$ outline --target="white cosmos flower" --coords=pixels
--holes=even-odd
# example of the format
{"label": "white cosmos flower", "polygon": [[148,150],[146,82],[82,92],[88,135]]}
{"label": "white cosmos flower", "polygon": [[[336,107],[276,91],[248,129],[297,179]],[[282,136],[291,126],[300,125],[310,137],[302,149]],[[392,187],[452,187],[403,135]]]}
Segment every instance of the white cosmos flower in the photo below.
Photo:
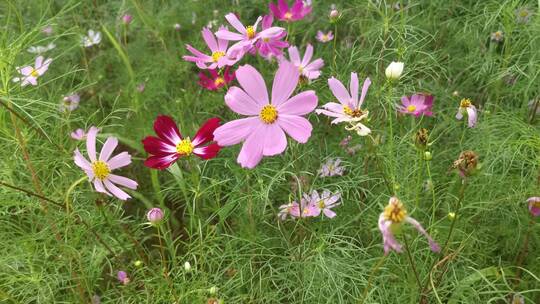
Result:
{"label": "white cosmos flower", "polygon": [[101,33],[102,32],[90,30],[88,32],[88,36],[83,36],[82,39],[82,45],[85,47],[90,47],[94,45],[96,45],[100,43],[102,38]]}
{"label": "white cosmos flower", "polygon": [[53,43],[49,43],[48,45],[44,46],[32,46],[27,49],[27,50],[29,53],[40,54],[44,53],[55,48],[57,46]]}

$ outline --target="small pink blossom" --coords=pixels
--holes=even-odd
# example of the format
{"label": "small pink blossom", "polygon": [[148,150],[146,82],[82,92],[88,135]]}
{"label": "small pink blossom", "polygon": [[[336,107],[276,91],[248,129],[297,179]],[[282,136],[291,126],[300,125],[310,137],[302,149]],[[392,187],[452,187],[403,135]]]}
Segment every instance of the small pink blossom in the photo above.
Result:
{"label": "small pink blossom", "polygon": [[228,85],[233,81],[235,77],[235,73],[230,71],[230,67],[226,67],[223,71],[222,76],[217,69],[211,69],[205,70],[208,72],[203,71],[199,72],[199,85],[206,89],[213,91],[218,90]]}
{"label": "small pink blossom", "polygon": [[[252,53],[258,52],[261,56],[265,58],[276,57],[280,57],[283,53],[282,49],[289,46],[288,42],[282,40],[286,37],[286,33],[284,30],[282,33],[276,36],[272,37],[259,39],[255,44],[256,48],[252,48]],[[268,29],[272,27],[273,17],[270,15],[265,15],[262,20],[262,27],[263,31]]]}
{"label": "small pink blossom", "polygon": [[536,217],[540,216],[540,197],[530,197],[527,201],[530,213],[535,217]]}
{"label": "small pink blossom", "polygon": [[44,56],[39,56],[35,59],[35,63],[34,67],[30,66],[26,66],[21,68],[19,67],[16,68],[21,77],[17,77],[13,78],[13,82],[20,82],[22,87],[24,87],[29,84],[35,86],[38,84],[37,79],[41,76],[47,71],[49,66],[53,59],[49,58],[44,60]]}
{"label": "small pink blossom", "polygon": [[410,97],[404,96],[401,98],[402,104],[398,106],[398,111],[405,114],[409,114],[418,117],[422,115],[431,116],[433,115],[432,110],[433,103],[434,97],[428,94],[418,93],[420,94],[415,94]]}
{"label": "small pink blossom", "polygon": [[130,280],[126,272],[124,271],[118,271],[117,274],[117,278],[120,282],[121,284],[125,285],[129,284]]}
{"label": "small pink blossom", "polygon": [[[309,80],[317,79],[321,74],[321,70],[324,65],[323,59],[319,58],[314,60],[310,62],[312,58],[313,54],[313,47],[311,44],[307,44],[306,50],[302,59],[301,59],[297,46],[292,46],[288,48],[290,62],[300,71],[301,75]],[[282,61],[286,61],[284,58]]]}
{"label": "small pink blossom", "polygon": [[147,213],[147,219],[150,223],[155,224],[161,222],[164,216],[164,212],[159,208],[151,208]]}
{"label": "small pink blossom", "polygon": [[303,2],[302,0],[295,0],[293,5],[289,6],[285,0],[278,0],[277,5],[272,2],[269,3],[269,8],[275,18],[281,21],[288,21],[286,22],[297,21],[303,19],[312,12],[312,8],[311,4]]}
{"label": "small pink blossom", "polygon": [[132,189],[137,189],[138,183],[128,178],[113,174],[112,171],[119,168],[127,166],[131,163],[131,157],[128,152],[123,152],[111,158],[112,153],[118,144],[118,139],[114,137],[108,137],[103,146],[98,158],[96,152],[96,137],[99,129],[92,126],[88,132],[86,142],[87,153],[90,160],[89,162],[81,153],[78,148],[74,152],[74,158],[75,164],[81,168],[87,175],[89,179],[93,184],[96,191],[111,196],[113,195],[121,200],[126,200],[130,198],[128,194],[116,186],[116,184]]}
{"label": "small pink blossom", "polygon": [[145,91],[146,83],[147,82],[143,82],[139,83],[136,87],[137,92],[142,93]]}
{"label": "small pink blossom", "polygon": [[339,205],[340,205],[339,201],[341,197],[341,193],[337,193],[333,194],[328,190],[324,190],[320,195],[315,189],[309,194],[304,194],[304,198],[312,208],[312,216],[317,216],[323,213],[326,217],[330,218],[334,218],[337,214],[331,209]]}
{"label": "small pink blossom", "polygon": [[295,218],[302,218],[313,217],[319,214],[320,214],[320,212],[317,207],[304,198],[302,198],[299,204],[295,202],[292,203],[292,206],[289,212],[290,215]]}
{"label": "small pink blossom", "polygon": [[456,115],[456,119],[460,120],[463,118],[464,114],[466,114],[468,118],[468,126],[469,128],[473,128],[476,126],[477,122],[477,111],[476,107],[472,104],[471,100],[467,98],[463,98],[460,103],[460,106]]}
{"label": "small pink blossom", "polygon": [[[241,58],[232,56],[228,50],[228,40],[219,38],[216,38],[210,29],[205,27],[202,31],[202,36],[211,52],[210,55],[205,54],[188,44],[186,45],[186,49],[193,54],[191,55],[184,55],[183,59],[190,62],[195,62],[200,69],[215,69],[233,65]],[[220,31],[226,31],[226,27],[221,26]]]}
{"label": "small pink blossom", "polygon": [[326,43],[333,40],[334,38],[332,31],[326,32],[328,33],[323,33],[323,32],[319,30],[317,33],[316,38],[319,42],[324,43]]}
{"label": "small pink blossom", "polygon": [[70,134],[71,137],[76,140],[82,140],[86,138],[86,134],[85,130],[78,128],[80,129],[77,129]]}
{"label": "small pink blossom", "polygon": [[123,24],[128,25],[132,22],[133,18],[133,16],[129,14],[126,14],[122,16],[122,20]]}
{"label": "small pink blossom", "polygon": [[80,95],[76,93],[70,93],[72,94],[63,97],[59,107],[60,111],[65,112],[69,112],[73,111],[78,108],[80,101]]}
{"label": "small pink blossom", "polygon": [[344,173],[345,167],[341,166],[341,160],[340,158],[337,158],[333,159],[329,159],[324,163],[319,171],[319,173],[321,177],[342,176]]}
{"label": "small pink blossom", "polygon": [[48,36],[50,36],[53,32],[53,27],[51,25],[47,25],[49,26],[45,26],[42,30],[42,34],[43,33]]}

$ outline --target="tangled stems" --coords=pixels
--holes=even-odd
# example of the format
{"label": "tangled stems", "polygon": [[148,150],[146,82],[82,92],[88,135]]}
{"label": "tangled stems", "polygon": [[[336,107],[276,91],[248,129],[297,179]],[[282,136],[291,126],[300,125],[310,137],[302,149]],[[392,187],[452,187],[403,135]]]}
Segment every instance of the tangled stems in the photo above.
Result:
{"label": "tangled stems", "polygon": [[164,277],[168,284],[174,299],[175,303],[178,303],[178,301],[172,280],[169,276],[169,269],[167,260],[165,254],[165,250],[164,248],[162,239],[164,239],[164,236],[162,234],[161,227],[161,223],[159,223],[155,225],[157,233],[157,237],[159,241],[160,254],[161,258],[161,266],[163,273]]}
{"label": "tangled stems", "polygon": [[372,285],[373,279],[374,279],[377,272],[384,263],[386,259],[387,255],[385,253],[374,266],[371,271],[370,275],[368,279],[368,282],[363,292],[362,298],[360,302],[358,303],[363,304],[366,300],[368,292]]}
{"label": "tangled stems", "polygon": [[533,217],[531,217],[528,224],[528,228],[523,244],[522,248],[519,255],[516,260],[516,265],[518,269],[517,269],[516,274],[517,284],[519,281],[521,276],[522,270],[521,266],[527,255],[529,244],[530,236],[532,233],[535,222]]}
{"label": "tangled stems", "polygon": [[419,291],[422,292],[422,284],[413,258],[410,252],[410,248],[408,243],[408,239],[406,233],[403,233],[403,237],[405,248],[409,262],[413,271],[416,281],[418,285]]}

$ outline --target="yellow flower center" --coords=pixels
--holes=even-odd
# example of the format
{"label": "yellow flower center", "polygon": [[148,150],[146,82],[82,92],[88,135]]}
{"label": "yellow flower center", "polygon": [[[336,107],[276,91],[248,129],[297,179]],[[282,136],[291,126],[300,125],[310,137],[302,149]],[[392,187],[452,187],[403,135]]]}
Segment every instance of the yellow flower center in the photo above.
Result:
{"label": "yellow flower center", "polygon": [[523,17],[527,17],[529,13],[528,12],[527,10],[521,10],[520,12],[520,16]]}
{"label": "yellow flower center", "polygon": [[248,38],[248,39],[252,39],[254,38],[256,33],[255,34],[255,30],[253,26],[248,26],[246,29],[246,34]]}
{"label": "yellow flower center", "polygon": [[416,110],[416,106],[414,105],[410,105],[407,107],[407,111],[410,112],[414,112]]}
{"label": "yellow flower center", "polygon": [[32,72],[29,74],[34,77],[38,77],[39,75],[38,71],[36,69],[32,69]]}
{"label": "yellow flower center", "polygon": [[271,40],[269,38],[263,38],[263,42],[267,43]]}
{"label": "yellow flower center", "polygon": [[110,173],[110,169],[107,163],[103,161],[99,160],[92,162],[91,166],[94,176],[100,180],[104,180]]}
{"label": "yellow flower center", "polygon": [[218,61],[221,57],[225,56],[225,52],[221,51],[216,51],[212,53],[212,58],[213,62],[218,62]]}
{"label": "yellow flower center", "polygon": [[272,105],[265,105],[262,109],[259,115],[260,118],[264,123],[269,124],[274,123],[278,117],[278,113],[276,108]]}
{"label": "yellow flower center", "polygon": [[465,98],[460,101],[460,107],[463,108],[467,108],[471,106],[471,104],[472,104],[470,99],[466,98]]}
{"label": "yellow flower center", "polygon": [[221,77],[217,77],[214,81],[214,85],[217,86],[223,85],[225,82],[225,80]]}
{"label": "yellow flower center", "polygon": [[189,137],[187,137],[183,139],[176,145],[176,150],[178,154],[189,156],[193,151],[194,147]]}
{"label": "yellow flower center", "polygon": [[292,18],[292,13],[290,12],[288,12],[284,14],[284,18],[289,20],[290,19]]}
{"label": "yellow flower center", "polygon": [[321,209],[324,209],[326,206],[324,201],[322,200],[321,199],[318,203],[318,207]]}
{"label": "yellow flower center", "polygon": [[401,201],[397,199],[391,199],[390,203],[386,206],[383,213],[385,219],[391,221],[395,224],[400,223],[404,220],[407,214],[407,212],[404,207]]}
{"label": "yellow flower center", "polygon": [[365,113],[360,109],[354,109],[354,110],[347,106],[343,106],[343,112],[347,115],[351,117],[352,117],[356,118],[361,116]]}
{"label": "yellow flower center", "polygon": [[540,208],[540,201],[533,201],[532,204],[533,207],[536,208]]}

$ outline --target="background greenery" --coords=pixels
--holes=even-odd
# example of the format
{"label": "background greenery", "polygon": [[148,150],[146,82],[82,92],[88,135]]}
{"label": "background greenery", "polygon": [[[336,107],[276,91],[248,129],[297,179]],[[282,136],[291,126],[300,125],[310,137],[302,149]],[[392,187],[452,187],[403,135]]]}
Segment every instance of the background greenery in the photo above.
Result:
{"label": "background greenery", "polygon": [[[474,150],[479,154],[482,168],[468,183],[441,283],[427,297],[429,303],[507,303],[515,292],[523,294],[526,303],[540,303],[540,237],[538,220],[532,223],[527,252],[519,262],[530,219],[525,200],[540,193],[540,137],[537,117],[532,116],[527,103],[539,99],[540,47],[540,23],[536,1],[359,1],[334,1],[343,16],[334,26],[327,17],[332,1],[314,1],[314,11],[307,19],[291,25],[290,42],[302,47],[309,42],[315,45],[315,56],[325,60],[322,78],[302,88],[316,90],[320,105],[334,99],[325,82],[332,75],[347,83],[352,70],[373,80],[365,105],[370,111],[369,126],[381,143],[376,147],[353,133],[353,144],[363,145],[356,155],[348,155],[338,144],[348,133],[342,127],[331,126],[327,118],[309,115],[315,131],[305,146],[291,141],[284,155],[264,159],[255,170],[241,169],[235,160],[240,147],[224,148],[218,157],[204,163],[194,158],[178,162],[183,176],[144,168],[141,138],[152,133],[152,123],[158,113],[172,115],[185,133],[194,133],[202,122],[216,115],[226,122],[236,117],[223,103],[224,91],[210,92],[197,86],[197,67],[180,59],[186,43],[205,49],[199,30],[211,20],[224,23],[224,14],[234,11],[247,21],[268,13],[267,1],[120,0],[52,1],[26,1],[8,0],[0,2],[0,181],[0,303],[89,303],[95,294],[105,303],[205,303],[211,297],[230,303],[361,303],[366,292],[365,303],[419,303],[421,296],[406,254],[390,254],[372,277],[373,269],[384,254],[376,219],[391,195],[383,176],[395,173],[396,194],[439,243],[443,243],[451,223],[446,214],[455,211],[461,181],[449,168],[462,150]],[[98,195],[71,160],[74,148],[83,143],[70,139],[70,131],[93,125],[102,128],[100,139],[112,134],[121,140],[117,151],[128,150],[135,161],[120,173],[138,181],[139,188],[127,203]],[[431,92],[435,97],[434,118],[394,117],[395,148],[388,147],[388,105],[385,101],[384,69],[391,60],[405,61],[405,74],[395,88],[392,100],[417,92]],[[313,189],[341,190],[343,198],[335,219],[320,218],[280,222],[277,217],[278,206],[298,198],[300,192]],[[53,41],[58,47],[46,54],[55,59],[37,87],[22,87],[12,82],[16,67],[33,63],[35,55],[25,52],[28,47]],[[430,266],[440,257],[429,251],[425,239],[411,233],[410,249],[422,281],[429,282]],[[146,224],[145,211],[154,206],[165,207],[168,219],[161,230],[168,275],[164,275],[157,229]],[[473,130],[454,118],[461,97],[471,98],[480,110],[479,126]],[[430,129],[432,161],[424,161],[413,145],[413,135],[420,126]],[[342,157],[347,171],[343,177],[320,178],[316,174],[322,163],[329,157]],[[57,111],[62,96],[72,92],[81,93],[80,107],[71,113]],[[89,29],[102,31],[103,41],[98,47],[82,49],[79,38]],[[255,66],[270,81],[277,65],[253,57],[242,60]],[[319,44],[314,37],[317,30],[334,30],[336,43]],[[515,10],[527,6],[533,15],[527,23],[516,22]],[[115,279],[117,270],[126,270],[132,282],[124,287]],[[491,32],[503,30],[503,43],[490,42]],[[121,16],[127,12],[135,18],[127,29],[121,22]],[[41,199],[4,185],[12,185],[52,200]],[[47,37],[40,31],[47,25],[53,26],[54,34]],[[182,266],[187,260],[193,266],[189,273]],[[136,88],[142,81],[147,85],[141,94]],[[435,269],[434,280],[442,273]]]}

